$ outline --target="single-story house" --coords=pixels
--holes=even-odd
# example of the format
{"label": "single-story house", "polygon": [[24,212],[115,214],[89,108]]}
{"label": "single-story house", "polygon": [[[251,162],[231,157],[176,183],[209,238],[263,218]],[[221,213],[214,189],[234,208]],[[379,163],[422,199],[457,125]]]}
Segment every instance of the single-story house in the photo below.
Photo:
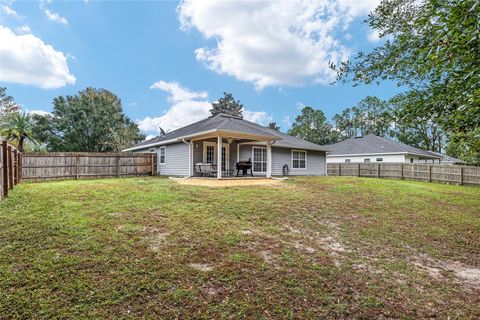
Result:
{"label": "single-story house", "polygon": [[[189,177],[198,175],[201,165],[212,165],[216,177],[220,178],[235,175],[237,163],[246,162],[251,165],[253,175],[267,177],[283,175],[285,165],[288,167],[290,175],[326,175],[326,154],[327,148],[274,130],[240,118],[225,114],[218,114],[168,133],[143,142],[124,150],[134,152],[152,152],[157,154],[158,174],[165,176],[180,176]],[[221,164],[221,170],[216,170],[217,164]],[[222,146],[220,153],[218,146]]]}
{"label": "single-story house", "polygon": [[441,159],[439,160],[433,159],[435,160],[425,160],[425,163],[438,163],[448,165],[464,165],[467,163],[466,162],[460,159],[446,155],[447,154],[437,153],[439,152],[428,151],[433,154],[441,157]]}
{"label": "single-story house", "polygon": [[369,135],[353,137],[329,146],[330,150],[327,155],[327,163],[359,163],[382,162],[405,163],[425,163],[425,161],[429,161],[438,163],[443,157],[418,148],[416,148],[400,142],[369,134]]}

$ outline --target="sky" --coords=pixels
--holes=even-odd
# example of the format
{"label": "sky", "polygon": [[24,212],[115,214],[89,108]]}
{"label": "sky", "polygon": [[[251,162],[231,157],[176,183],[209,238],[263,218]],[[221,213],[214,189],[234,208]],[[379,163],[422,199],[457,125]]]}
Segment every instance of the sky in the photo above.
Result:
{"label": "sky", "polygon": [[380,0],[258,1],[209,1],[203,0],[181,1],[12,1],[0,0],[0,82],[22,107],[26,112],[49,112],[53,110],[52,100],[58,96],[73,95],[89,86],[109,90],[120,98],[125,112],[148,137],[158,134],[158,125],[169,131],[207,117],[212,102],[223,96],[223,92],[230,92],[244,104],[244,118],[265,125],[274,120],[286,132],[304,105],[323,110],[328,119],[369,95],[385,99],[392,97],[399,90],[394,83],[383,82],[378,85],[354,87],[350,84],[331,84],[335,79],[335,74],[328,66],[329,61],[338,62],[353,57],[359,50],[368,52],[383,41],[364,21]]}

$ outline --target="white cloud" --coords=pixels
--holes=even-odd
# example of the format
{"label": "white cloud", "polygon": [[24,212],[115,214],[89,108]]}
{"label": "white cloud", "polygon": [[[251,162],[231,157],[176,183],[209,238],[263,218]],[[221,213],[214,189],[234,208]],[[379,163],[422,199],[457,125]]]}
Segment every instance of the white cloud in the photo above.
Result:
{"label": "white cloud", "polygon": [[46,115],[51,115],[51,113],[47,111],[41,110],[31,110],[27,109],[26,112],[26,113],[31,114],[36,114],[45,116]]}
{"label": "white cloud", "polygon": [[61,24],[67,25],[68,24],[68,20],[57,13],[53,12],[48,9],[44,8],[43,10],[48,20],[60,23]]}
{"label": "white cloud", "polygon": [[[154,89],[158,89],[170,94],[167,99],[171,104],[169,108],[163,111],[163,115],[156,117],[147,117],[141,120],[137,121],[142,132],[159,134],[159,126],[165,130],[171,131],[206,118],[210,116],[211,103],[208,99],[208,93],[204,91],[196,92],[182,86],[177,82],[158,81],[149,88]],[[251,111],[243,109],[245,119],[265,126],[271,119],[266,112]]]}
{"label": "white cloud", "polygon": [[150,89],[159,89],[166,92],[170,94],[169,101],[175,102],[180,101],[190,100],[197,99],[206,99],[208,96],[207,92],[204,91],[200,92],[194,92],[188,89],[183,87],[177,82],[172,82],[158,81],[151,86]]}
{"label": "white cloud", "polygon": [[2,11],[6,14],[15,18],[21,18],[21,17],[15,10],[10,7],[6,5],[3,5],[2,7]]}
{"label": "white cloud", "polygon": [[284,85],[295,86],[311,82],[325,84],[335,79],[335,74],[328,66],[329,61],[337,62],[348,57],[351,51],[334,35],[338,31],[345,31],[351,21],[356,17],[366,15],[380,0],[324,0],[310,1],[306,0],[288,1],[221,1],[185,0],[178,6],[179,18],[182,30],[196,29],[207,38],[216,40],[216,46],[199,48],[195,50],[196,59],[215,72],[230,75],[240,80],[253,83],[258,90],[268,86]]}
{"label": "white cloud", "polygon": [[284,124],[288,127],[290,127],[292,125],[292,121],[290,117],[291,116],[285,115],[287,116],[284,116],[283,120],[282,120]]}
{"label": "white cloud", "polygon": [[31,32],[31,30],[29,26],[28,25],[25,25],[21,26],[16,29],[17,33],[24,34],[32,33]]}
{"label": "white cloud", "polygon": [[266,126],[271,120],[272,122],[272,117],[268,116],[266,112],[260,111],[250,111],[243,109],[243,115],[245,120],[257,123],[258,124]]}
{"label": "white cloud", "polygon": [[379,37],[378,31],[374,30],[371,30],[367,35],[368,40],[371,42],[378,42],[380,39],[380,35]]}
{"label": "white cloud", "polygon": [[158,81],[149,88],[154,89],[158,89],[169,93],[168,99],[172,104],[168,110],[161,116],[157,117],[147,117],[138,122],[141,131],[158,134],[159,130],[158,127],[161,127],[165,130],[174,130],[205,118],[210,115],[211,104],[207,99],[209,95],[205,92],[195,92],[183,87],[178,82],[172,82]]}
{"label": "white cloud", "polygon": [[74,84],[76,79],[69,71],[65,54],[61,51],[57,51],[51,46],[46,44],[39,38],[31,34],[23,35],[16,35],[8,28],[0,26],[0,56],[1,66],[0,81],[38,86],[42,88],[59,88],[69,84]]}

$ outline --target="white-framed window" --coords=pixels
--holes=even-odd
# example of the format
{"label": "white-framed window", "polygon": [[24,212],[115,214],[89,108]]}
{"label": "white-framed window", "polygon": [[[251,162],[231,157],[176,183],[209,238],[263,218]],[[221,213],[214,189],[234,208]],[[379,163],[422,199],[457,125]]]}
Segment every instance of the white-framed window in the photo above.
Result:
{"label": "white-framed window", "polygon": [[410,163],[414,163],[414,159],[412,158],[410,158]]}
{"label": "white-framed window", "polygon": [[214,164],[216,164],[217,158],[216,142],[207,141],[203,141],[203,163]]}
{"label": "white-framed window", "polygon": [[156,148],[150,148],[149,151],[151,153],[155,153],[156,152]]}
{"label": "white-framed window", "polygon": [[364,163],[370,163],[371,161],[371,159],[370,158],[366,158],[365,160],[364,158]]}
{"label": "white-framed window", "polygon": [[159,163],[161,164],[165,164],[166,162],[166,148],[167,147],[163,146],[161,148],[160,146],[159,153]]}
{"label": "white-framed window", "polygon": [[376,162],[383,162],[383,158],[376,158]]}
{"label": "white-framed window", "polygon": [[295,169],[306,169],[307,167],[307,152],[304,150],[292,150],[292,168]]}
{"label": "white-framed window", "polygon": [[351,159],[345,159],[345,163],[351,163]]}
{"label": "white-framed window", "polygon": [[266,172],[267,170],[267,151],[265,147],[252,147],[252,156],[253,172]]}

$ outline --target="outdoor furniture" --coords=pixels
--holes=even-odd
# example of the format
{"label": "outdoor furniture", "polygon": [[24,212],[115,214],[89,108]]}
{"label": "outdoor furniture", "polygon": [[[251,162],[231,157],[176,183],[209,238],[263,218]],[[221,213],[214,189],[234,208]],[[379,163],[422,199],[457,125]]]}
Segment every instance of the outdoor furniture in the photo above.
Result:
{"label": "outdoor furniture", "polygon": [[242,172],[242,176],[245,177],[247,176],[248,172],[249,169],[250,171],[250,173],[253,178],[253,176],[252,163],[250,159],[247,161],[240,161],[236,163],[237,174],[235,175],[238,177],[241,170]]}
{"label": "outdoor furniture", "polygon": [[195,165],[195,175],[198,176],[207,177],[211,177],[216,176],[217,172],[217,166],[213,164],[205,163],[207,164],[202,163],[198,163],[196,164]]}

